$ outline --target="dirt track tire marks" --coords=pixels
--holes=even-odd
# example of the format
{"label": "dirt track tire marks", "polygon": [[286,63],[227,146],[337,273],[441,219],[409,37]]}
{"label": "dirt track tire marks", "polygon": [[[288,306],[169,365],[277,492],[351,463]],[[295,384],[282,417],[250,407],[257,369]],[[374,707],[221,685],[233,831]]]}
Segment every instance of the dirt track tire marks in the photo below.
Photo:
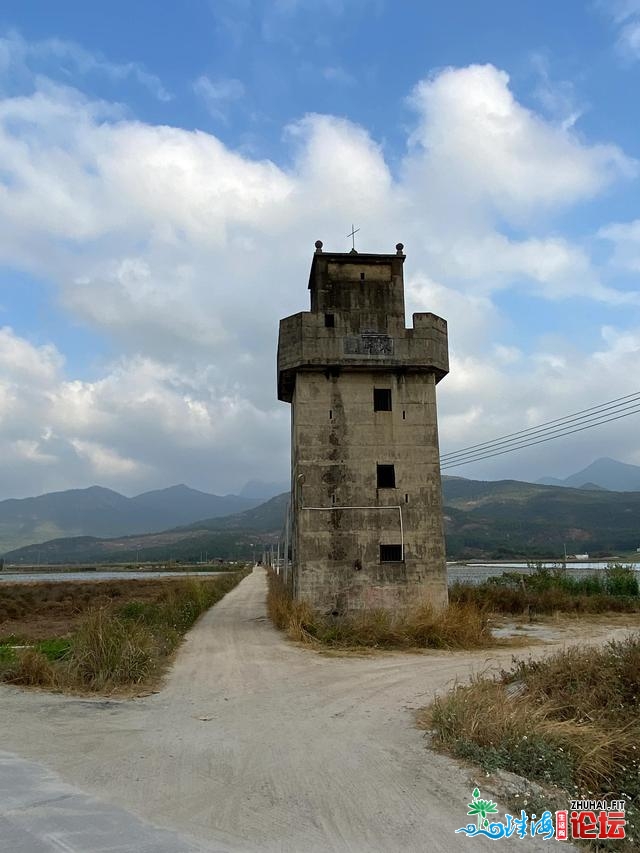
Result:
{"label": "dirt track tire marks", "polygon": [[[21,757],[43,762],[67,783],[152,823],[224,850],[290,853],[412,853],[463,849],[455,830],[465,824],[471,786],[469,770],[425,749],[423,734],[413,726],[413,710],[428,703],[434,693],[489,666],[509,664],[512,650],[487,653],[386,654],[382,656],[330,657],[293,646],[265,618],[266,575],[258,568],[201,619],[187,637],[160,693],[140,699],[108,702],[0,688],[0,722],[3,748]],[[529,838],[527,850],[549,850],[548,843]],[[474,851],[491,850],[493,842],[473,839]]]}

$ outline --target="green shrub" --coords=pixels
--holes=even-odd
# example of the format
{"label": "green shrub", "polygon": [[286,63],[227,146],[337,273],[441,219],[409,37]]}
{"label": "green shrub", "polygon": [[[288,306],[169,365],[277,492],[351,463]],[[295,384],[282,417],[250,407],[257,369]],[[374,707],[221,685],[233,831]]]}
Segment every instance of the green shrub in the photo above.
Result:
{"label": "green shrub", "polygon": [[624,566],[620,564],[610,564],[606,570],[604,583],[606,590],[609,595],[625,596],[633,596],[637,597],[640,593],[637,574],[632,567],[628,565]]}
{"label": "green shrub", "polygon": [[593,613],[606,612],[635,612],[640,610],[640,597],[637,578],[633,568],[618,565],[610,566],[604,572],[581,578],[572,578],[562,568],[548,569],[538,566],[529,574],[506,572],[502,575],[489,578],[486,582],[477,585],[457,583],[450,590],[450,601],[471,604],[497,612],[513,614],[546,614],[556,612]]}

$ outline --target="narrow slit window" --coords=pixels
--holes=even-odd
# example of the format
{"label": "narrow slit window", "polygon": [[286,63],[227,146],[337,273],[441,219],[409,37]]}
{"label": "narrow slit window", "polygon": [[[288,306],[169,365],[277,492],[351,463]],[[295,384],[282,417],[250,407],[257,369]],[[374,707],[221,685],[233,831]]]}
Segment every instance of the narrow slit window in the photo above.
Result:
{"label": "narrow slit window", "polygon": [[335,315],[332,313],[325,313],[324,318],[325,328],[335,328]]}
{"label": "narrow slit window", "polygon": [[380,563],[393,562],[403,562],[402,544],[380,544]]}
{"label": "narrow slit window", "polygon": [[333,415],[332,410],[329,410],[329,419],[332,420]]}
{"label": "narrow slit window", "polygon": [[395,466],[391,464],[377,464],[377,488],[395,488]]}
{"label": "narrow slit window", "polygon": [[403,420],[407,419],[406,418],[406,412],[407,411],[403,410],[402,415]]}
{"label": "narrow slit window", "polygon": [[391,389],[381,388],[374,388],[374,411],[392,411],[392,404]]}
{"label": "narrow slit window", "polygon": [[409,495],[407,492],[405,495],[405,503],[409,504]]}
{"label": "narrow slit window", "polygon": [[366,273],[362,272],[360,274],[360,280],[363,281],[365,280],[365,274]]}

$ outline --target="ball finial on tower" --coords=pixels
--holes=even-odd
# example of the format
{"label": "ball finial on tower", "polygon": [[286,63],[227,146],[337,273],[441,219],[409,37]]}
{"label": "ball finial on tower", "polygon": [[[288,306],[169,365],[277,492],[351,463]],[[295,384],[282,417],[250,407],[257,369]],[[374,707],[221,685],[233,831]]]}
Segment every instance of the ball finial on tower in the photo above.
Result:
{"label": "ball finial on tower", "polygon": [[404,247],[403,243],[400,242],[396,244],[396,250],[399,255],[403,253]]}
{"label": "ball finial on tower", "polygon": [[316,253],[322,253],[323,243],[321,240],[316,240],[315,243]]}

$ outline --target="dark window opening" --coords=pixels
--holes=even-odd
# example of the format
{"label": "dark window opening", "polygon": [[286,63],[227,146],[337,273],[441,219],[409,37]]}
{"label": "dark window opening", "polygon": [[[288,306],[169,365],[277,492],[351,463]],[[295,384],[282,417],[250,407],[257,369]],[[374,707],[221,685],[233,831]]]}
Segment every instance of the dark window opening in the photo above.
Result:
{"label": "dark window opening", "polygon": [[386,544],[384,545],[380,544],[380,563],[389,562],[403,562],[403,549],[401,544]]}
{"label": "dark window opening", "polygon": [[325,327],[330,328],[335,328],[335,318],[334,314],[330,313],[326,313],[324,316]]}
{"label": "dark window opening", "polygon": [[361,281],[365,280],[365,274],[366,273],[362,272],[360,274],[360,279]]}
{"label": "dark window opening", "polygon": [[332,417],[332,410],[329,410],[329,418],[331,421]]}
{"label": "dark window opening", "polygon": [[407,411],[403,410],[402,415],[403,420],[406,419],[406,412]]}
{"label": "dark window opening", "polygon": [[405,503],[408,503],[409,501],[409,496],[407,492],[405,495]]}
{"label": "dark window opening", "polygon": [[377,464],[377,488],[395,488],[395,469],[394,465],[384,464]]}
{"label": "dark window opening", "polygon": [[378,388],[374,388],[374,411],[392,411],[392,404],[391,389]]}

